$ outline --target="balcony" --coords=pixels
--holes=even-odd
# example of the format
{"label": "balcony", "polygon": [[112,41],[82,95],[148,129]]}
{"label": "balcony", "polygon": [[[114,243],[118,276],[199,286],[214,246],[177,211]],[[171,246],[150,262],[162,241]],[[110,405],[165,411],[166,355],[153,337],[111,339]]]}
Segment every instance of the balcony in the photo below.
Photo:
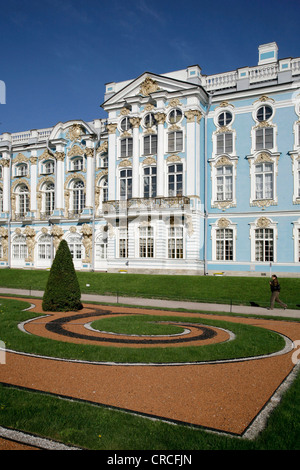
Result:
{"label": "balcony", "polygon": [[190,198],[183,196],[174,196],[172,197],[166,197],[144,198],[133,198],[125,200],[111,200],[103,203],[103,211],[104,215],[109,215],[113,213],[124,213],[129,214],[133,212],[153,211],[168,210],[183,210],[187,207],[190,207]]}

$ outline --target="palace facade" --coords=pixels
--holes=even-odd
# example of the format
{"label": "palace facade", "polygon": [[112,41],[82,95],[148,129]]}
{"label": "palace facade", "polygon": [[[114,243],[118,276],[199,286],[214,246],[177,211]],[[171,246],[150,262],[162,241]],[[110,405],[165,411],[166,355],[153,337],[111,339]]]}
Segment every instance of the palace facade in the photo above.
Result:
{"label": "palace facade", "polygon": [[103,106],[108,118],[86,122],[79,120],[58,123],[52,128],[13,133],[3,133],[0,137],[0,267],[47,269],[51,266],[59,242],[64,239],[68,242],[76,269],[115,272],[121,271],[144,273],[266,275],[271,270],[286,276],[299,274],[300,254],[300,58],[278,59],[277,43],[268,43],[258,47],[258,64],[215,75],[204,75],[198,65],[162,75],[146,72],[134,79],[123,82],[106,84]]}

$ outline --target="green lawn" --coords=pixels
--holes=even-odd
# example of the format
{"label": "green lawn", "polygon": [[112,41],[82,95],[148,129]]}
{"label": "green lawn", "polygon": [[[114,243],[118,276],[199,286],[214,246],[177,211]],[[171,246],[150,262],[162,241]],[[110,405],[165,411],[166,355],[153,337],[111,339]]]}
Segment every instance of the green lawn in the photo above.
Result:
{"label": "green lawn", "polygon": [[[300,376],[299,374],[270,417],[266,429],[253,441],[246,441],[233,436],[220,435],[182,425],[174,425],[137,416],[118,410],[77,401],[60,398],[45,394],[20,389],[2,384],[0,375],[0,425],[20,430],[88,449],[103,450],[231,450],[299,450],[300,416]],[[69,346],[62,342],[48,340],[27,335],[18,330],[17,325],[21,319],[24,320],[33,316],[31,311],[24,312],[19,310],[27,307],[29,303],[0,298],[0,339],[8,343],[7,347],[14,347],[34,351],[38,350],[51,352],[56,355],[68,354]],[[277,350],[282,347],[281,339],[278,335],[256,327],[243,329],[240,324],[230,324],[230,330],[234,329],[237,336],[236,342],[242,355],[247,351]],[[226,352],[226,347],[234,341],[220,345],[204,350],[202,358],[212,358],[214,354],[220,355],[220,349],[223,356]],[[117,331],[123,330],[124,326],[117,323],[104,323],[101,325]],[[75,352],[81,358],[82,344]],[[209,321],[205,320],[205,324],[218,324],[213,320]],[[230,353],[238,354],[237,348]],[[194,354],[191,347],[190,354]]]}
{"label": "green lawn", "polygon": [[[250,305],[268,306],[270,297],[269,279],[265,277],[193,276],[152,275],[132,274],[119,274],[88,272],[77,272],[78,279],[82,293],[107,294],[122,296],[128,296],[182,300],[201,301]],[[33,270],[1,269],[0,274],[0,287],[21,288],[35,290],[44,290],[50,271]],[[298,278],[280,278],[280,283],[282,288],[281,297],[290,308],[300,308],[300,277]]]}

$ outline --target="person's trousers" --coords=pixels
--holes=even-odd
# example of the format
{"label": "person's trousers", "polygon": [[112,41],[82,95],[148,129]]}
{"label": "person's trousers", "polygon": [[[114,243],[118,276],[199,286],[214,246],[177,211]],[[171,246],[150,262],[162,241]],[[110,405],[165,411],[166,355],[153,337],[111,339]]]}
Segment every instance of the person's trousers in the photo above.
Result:
{"label": "person's trousers", "polygon": [[270,308],[272,309],[274,308],[274,304],[275,302],[279,303],[282,307],[286,308],[288,306],[285,304],[279,298],[279,291],[275,291],[271,293]]}

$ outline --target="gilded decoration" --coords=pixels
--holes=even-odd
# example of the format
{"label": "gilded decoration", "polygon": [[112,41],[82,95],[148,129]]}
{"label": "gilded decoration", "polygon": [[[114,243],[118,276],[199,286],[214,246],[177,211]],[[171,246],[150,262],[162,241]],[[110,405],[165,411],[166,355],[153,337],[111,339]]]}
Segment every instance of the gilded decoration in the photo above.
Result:
{"label": "gilded decoration", "polygon": [[222,126],[218,128],[215,133],[218,134],[222,133],[231,132],[231,131],[228,126]]}
{"label": "gilded decoration", "polygon": [[155,158],[151,157],[148,157],[144,159],[142,163],[144,165],[148,165],[155,164],[156,162]]}
{"label": "gilded decoration", "polygon": [[76,226],[71,226],[70,229],[69,229],[72,234],[76,233],[77,231],[77,230]]}
{"label": "gilded decoration", "polygon": [[229,106],[233,108],[235,106],[227,101],[222,101],[219,106],[222,107],[229,107]]}
{"label": "gilded decoration", "polygon": [[131,165],[131,164],[130,160],[126,159],[123,160],[123,162],[122,160],[118,166],[121,167],[130,167]]}
{"label": "gilded decoration", "polygon": [[114,124],[110,123],[112,124],[107,124],[108,135],[109,134],[115,134],[117,128],[117,124]]}
{"label": "gilded decoration", "polygon": [[223,212],[227,209],[228,209],[232,207],[236,207],[236,203],[231,200],[226,200],[224,201],[216,201],[212,204],[212,208],[217,208],[223,211]]}
{"label": "gilded decoration", "polygon": [[222,229],[226,228],[230,225],[230,221],[224,217],[223,217],[219,219],[217,223],[217,226]]}
{"label": "gilded decoration", "polygon": [[68,154],[69,157],[80,156],[84,155],[84,151],[80,146],[75,144],[69,151]]}
{"label": "gilded decoration", "polygon": [[25,162],[26,163],[28,162],[28,158],[23,154],[22,153],[18,153],[16,157],[14,158],[13,162],[16,163],[21,163]]}
{"label": "gilded decoration", "polygon": [[158,124],[164,124],[164,123],[166,119],[166,114],[162,113],[163,112],[159,112],[155,114],[155,118]]}
{"label": "gilded decoration", "polygon": [[55,157],[54,156],[51,152],[50,153],[48,149],[45,149],[43,153],[38,157],[40,161],[46,159]]}
{"label": "gilded decoration", "polygon": [[83,181],[85,187],[85,181],[81,174],[77,173],[73,173],[67,177],[64,185],[65,189],[67,189],[69,184],[71,180],[79,179],[79,180]]}
{"label": "gilded decoration", "polygon": [[270,206],[277,205],[277,203],[272,199],[263,199],[261,200],[257,200],[253,201],[250,205],[254,207],[254,206],[259,207],[263,210],[268,207]]}
{"label": "gilded decoration", "polygon": [[139,128],[141,120],[141,119],[137,117],[133,117],[131,118],[130,119],[130,123],[131,123],[133,128]]}
{"label": "gilded decoration", "polygon": [[90,263],[92,258],[92,228],[87,224],[83,224],[81,232],[83,236],[83,243],[85,250],[85,258],[82,262]]}
{"label": "gilded decoration", "polygon": [[270,226],[271,222],[268,218],[264,217],[261,217],[257,220],[256,225],[257,227],[262,228],[266,228]]}
{"label": "gilded decoration", "polygon": [[159,86],[158,86],[157,82],[149,77],[146,77],[144,81],[141,85],[140,88],[140,92],[143,96],[147,96],[150,94],[159,90]]}
{"label": "gilded decoration", "polygon": [[8,261],[8,229],[2,226],[0,228],[0,232],[2,251],[2,256],[0,259],[3,261]]}
{"label": "gilded decoration", "polygon": [[41,187],[42,187],[44,183],[53,183],[54,185],[55,181],[55,180],[53,176],[44,176],[44,177],[40,179],[38,184],[37,187],[37,192],[41,191]]}
{"label": "gilded decoration", "polygon": [[170,108],[175,108],[181,105],[181,103],[179,99],[178,98],[174,98],[170,100],[168,106],[167,104],[167,108],[172,107]]}
{"label": "gilded decoration", "polygon": [[53,237],[53,243],[55,250],[57,250],[64,233],[61,227],[55,225],[52,227],[51,234]]}
{"label": "gilded decoration", "polygon": [[194,231],[192,216],[190,215],[186,215],[185,217],[185,221],[187,229],[187,233],[190,238],[193,235]]}
{"label": "gilded decoration", "polygon": [[265,152],[261,152],[257,157],[254,162],[255,165],[260,163],[264,163],[272,162],[273,164],[273,161],[269,154]]}
{"label": "gilded decoration", "polygon": [[108,150],[108,141],[104,141],[97,150],[97,154],[100,153],[106,153]]}
{"label": "gilded decoration", "polygon": [[86,157],[93,157],[94,155],[94,149],[92,148],[87,148],[86,147],[85,152]]}
{"label": "gilded decoration", "polygon": [[215,165],[216,167],[228,165],[232,165],[232,163],[228,157],[227,156],[224,156],[220,157],[217,161]]}
{"label": "gilded decoration", "polygon": [[9,159],[1,159],[1,163],[2,167],[9,167],[10,161]]}
{"label": "gilded decoration", "polygon": [[156,107],[151,103],[149,103],[145,106],[144,111],[146,112],[150,112]]}
{"label": "gilded decoration", "polygon": [[37,163],[37,159],[38,161],[37,157],[30,157],[29,159],[31,164],[34,165],[38,164]]}
{"label": "gilded decoration", "polygon": [[65,153],[63,152],[57,152],[59,151],[55,152],[54,156],[57,161],[64,161],[65,157]]}
{"label": "gilded decoration", "polygon": [[130,112],[130,111],[127,107],[123,107],[120,112],[121,115],[123,116],[127,116]]}
{"label": "gilded decoration", "polygon": [[169,163],[181,162],[181,158],[177,155],[172,155],[168,157],[167,158],[166,160],[168,164]]}
{"label": "gilded decoration", "polygon": [[69,130],[68,131],[66,135],[71,141],[75,141],[80,140],[82,133],[82,129],[81,125],[77,124],[73,124]]}
{"label": "gilded decoration", "polygon": [[34,229],[32,228],[34,227],[26,226],[24,230],[24,234],[26,237],[26,243],[28,251],[28,255],[26,259],[24,260],[27,262],[34,262],[34,248],[36,243],[35,238],[36,234]]}
{"label": "gilded decoration", "polygon": [[197,123],[199,123],[202,117],[202,113],[198,110],[189,110],[185,112],[185,117],[186,115],[187,121],[188,123],[192,123],[195,122],[195,117],[197,121]]}

